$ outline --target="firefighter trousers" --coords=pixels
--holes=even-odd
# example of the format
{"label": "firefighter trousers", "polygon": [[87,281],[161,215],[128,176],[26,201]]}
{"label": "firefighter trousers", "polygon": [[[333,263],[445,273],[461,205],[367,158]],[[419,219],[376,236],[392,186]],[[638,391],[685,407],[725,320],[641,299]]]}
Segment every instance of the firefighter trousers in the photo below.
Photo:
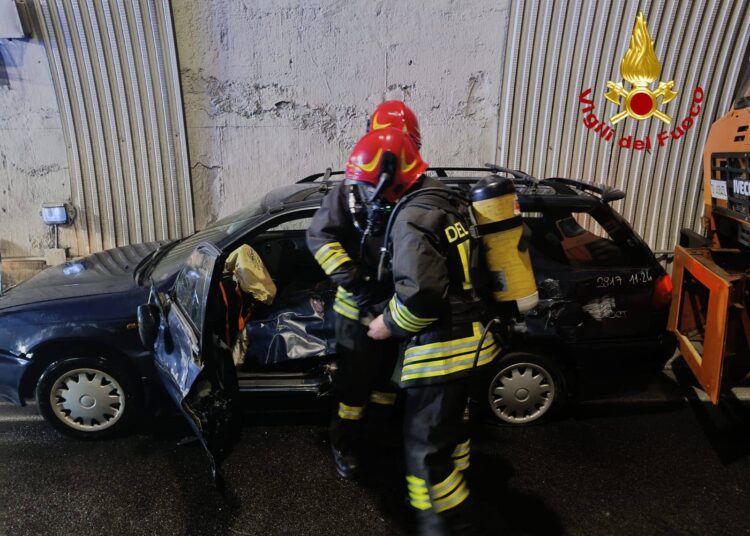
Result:
{"label": "firefighter trousers", "polygon": [[363,420],[367,413],[375,413],[379,410],[389,414],[396,400],[396,386],[391,380],[398,353],[397,344],[392,341],[376,341],[367,337],[367,327],[359,323],[338,315],[336,324],[338,367],[334,381],[334,390],[338,403],[332,420],[330,432],[332,444],[337,450],[348,454],[357,449],[363,432]]}
{"label": "firefighter trousers", "polygon": [[441,526],[441,530],[423,532],[429,534],[465,534],[470,530],[471,520],[468,516],[468,506],[469,488],[463,473],[468,469],[470,452],[469,425],[464,416],[468,401],[470,387],[469,378],[461,378],[438,384],[408,387],[404,391],[404,435],[408,493],[411,505],[416,509],[420,525]]}

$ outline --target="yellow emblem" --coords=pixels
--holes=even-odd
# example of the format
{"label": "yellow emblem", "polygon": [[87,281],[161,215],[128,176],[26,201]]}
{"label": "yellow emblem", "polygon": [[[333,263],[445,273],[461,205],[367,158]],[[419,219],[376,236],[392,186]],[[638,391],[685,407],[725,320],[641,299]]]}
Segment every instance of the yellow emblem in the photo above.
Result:
{"label": "yellow emblem", "polygon": [[406,173],[410,172],[416,165],[418,160],[416,155],[411,163],[407,163],[406,158],[405,150],[402,148],[401,152],[400,165],[401,172]]}
{"label": "yellow emblem", "polygon": [[382,148],[380,148],[375,155],[372,160],[368,163],[359,164],[353,163],[354,166],[368,173],[374,171],[379,163],[381,156],[383,152]]}
{"label": "yellow emblem", "polygon": [[373,117],[372,124],[372,128],[373,130],[377,130],[385,128],[391,126],[392,123],[379,123],[377,119],[377,115],[376,113]]}
{"label": "yellow emblem", "polygon": [[611,124],[616,124],[627,116],[639,120],[643,120],[654,116],[667,124],[671,123],[672,117],[657,109],[657,99],[661,97],[661,103],[665,104],[676,98],[677,92],[673,91],[674,81],[660,82],[656,90],[652,92],[648,86],[658,79],[661,71],[661,66],[654,50],[653,42],[649,33],[643,13],[639,12],[631,38],[629,47],[621,63],[620,69],[623,79],[628,81],[633,87],[628,91],[621,83],[607,82],[608,92],[604,95],[607,100],[619,106],[623,105],[621,98],[625,98],[624,103],[625,109],[610,118]]}

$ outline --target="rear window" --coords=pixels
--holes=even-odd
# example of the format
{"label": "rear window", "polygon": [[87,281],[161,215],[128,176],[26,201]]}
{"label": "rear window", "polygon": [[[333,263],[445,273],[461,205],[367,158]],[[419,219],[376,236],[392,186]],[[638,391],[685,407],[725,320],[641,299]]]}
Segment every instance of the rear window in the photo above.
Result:
{"label": "rear window", "polygon": [[524,221],[531,231],[532,254],[536,257],[535,262],[544,262],[573,268],[584,267],[624,267],[643,266],[651,263],[646,246],[636,238],[634,232],[613,218],[608,208],[589,214],[561,211],[528,214]]}

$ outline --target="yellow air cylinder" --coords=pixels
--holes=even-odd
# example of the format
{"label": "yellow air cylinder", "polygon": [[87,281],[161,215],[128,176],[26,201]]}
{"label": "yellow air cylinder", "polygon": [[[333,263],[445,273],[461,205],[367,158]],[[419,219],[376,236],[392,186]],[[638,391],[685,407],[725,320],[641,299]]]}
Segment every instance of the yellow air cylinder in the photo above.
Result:
{"label": "yellow air cylinder", "polygon": [[525,313],[538,303],[538,293],[528,248],[520,251],[519,246],[523,231],[523,225],[514,184],[511,179],[493,175],[480,180],[471,190],[471,208],[478,225],[478,230],[484,250],[487,267],[490,273],[489,281],[494,300],[498,302],[516,302],[519,312]]}

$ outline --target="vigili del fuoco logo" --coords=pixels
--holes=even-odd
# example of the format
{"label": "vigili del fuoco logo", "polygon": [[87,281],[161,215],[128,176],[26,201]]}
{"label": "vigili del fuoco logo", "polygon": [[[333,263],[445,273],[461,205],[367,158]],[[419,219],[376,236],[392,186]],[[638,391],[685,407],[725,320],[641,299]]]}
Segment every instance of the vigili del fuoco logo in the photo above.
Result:
{"label": "vigili del fuoco logo", "polygon": [[652,147],[663,147],[672,140],[679,140],[695,124],[695,119],[701,111],[701,104],[704,99],[703,89],[698,86],[692,93],[692,103],[688,114],[679,124],[672,126],[672,117],[665,112],[663,107],[677,97],[678,91],[674,89],[675,81],[660,81],[654,91],[650,88],[660,78],[661,68],[643,13],[639,12],[628,49],[620,64],[620,70],[624,82],[619,83],[607,81],[608,90],[603,96],[617,107],[617,111],[608,121],[599,118],[594,112],[595,106],[591,98],[592,88],[587,89],[579,95],[579,102],[582,106],[584,126],[596,133],[607,142],[612,142],[614,135],[614,125],[628,117],[640,121],[656,117],[665,128],[656,134],[656,140],[652,141],[650,133],[643,139],[635,139],[630,135],[621,137],[617,143],[621,148],[650,151]]}

